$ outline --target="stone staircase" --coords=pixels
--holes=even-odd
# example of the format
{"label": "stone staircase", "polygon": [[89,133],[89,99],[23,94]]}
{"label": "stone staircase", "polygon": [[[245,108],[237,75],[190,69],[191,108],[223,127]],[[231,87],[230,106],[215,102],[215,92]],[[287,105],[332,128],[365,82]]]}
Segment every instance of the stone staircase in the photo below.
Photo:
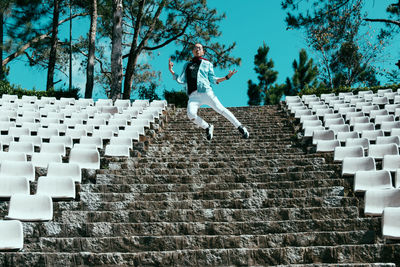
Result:
{"label": "stone staircase", "polygon": [[[124,160],[112,160],[107,163],[107,168],[96,173],[95,178],[85,180],[80,189],[80,201],[54,202],[54,221],[42,223],[24,223],[25,243],[23,252],[0,253],[0,266],[71,266],[82,265],[133,266],[239,266],[290,265],[311,266],[315,264],[333,266],[393,266],[400,263],[400,245],[396,243],[386,243],[381,236],[381,218],[364,217],[362,209],[362,198],[355,196],[352,191],[352,180],[340,177],[340,164],[333,164],[330,156],[306,153],[297,143],[292,123],[280,106],[258,107],[232,108],[231,110],[248,129],[252,137],[244,141],[228,121],[210,109],[201,109],[200,115],[215,125],[214,138],[211,142],[206,141],[204,131],[195,127],[186,117],[186,109],[169,109],[165,127],[144,144],[140,156]],[[7,203],[3,202],[0,209],[2,218],[7,212]]]}

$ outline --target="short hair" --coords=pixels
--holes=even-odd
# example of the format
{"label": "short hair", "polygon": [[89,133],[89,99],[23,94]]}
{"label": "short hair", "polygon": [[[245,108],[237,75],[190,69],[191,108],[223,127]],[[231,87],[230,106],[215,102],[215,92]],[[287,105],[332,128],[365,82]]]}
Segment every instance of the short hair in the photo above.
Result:
{"label": "short hair", "polygon": [[204,45],[202,43],[198,42],[194,43],[191,45],[191,50],[194,50],[196,45],[199,44],[201,45],[203,50],[204,50]]}

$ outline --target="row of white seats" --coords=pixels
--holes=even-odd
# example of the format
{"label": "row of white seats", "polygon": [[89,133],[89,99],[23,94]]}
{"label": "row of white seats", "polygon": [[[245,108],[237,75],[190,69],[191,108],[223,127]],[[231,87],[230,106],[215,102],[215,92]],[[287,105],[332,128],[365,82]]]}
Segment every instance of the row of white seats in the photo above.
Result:
{"label": "row of white seats", "polygon": [[[389,131],[391,136],[384,136],[384,129],[376,130],[374,124],[368,128],[363,128],[354,123],[351,132],[348,124],[343,123],[343,114],[338,114],[342,120],[332,121],[324,120],[324,129],[313,131],[313,143],[317,145],[317,151],[334,151],[334,161],[342,162],[342,175],[354,175],[354,192],[365,192],[364,213],[371,216],[383,216],[382,225],[382,233],[384,238],[400,239],[400,227],[398,223],[400,216],[400,158],[398,145],[400,141],[399,137],[400,127],[394,127]],[[347,130],[344,132],[329,130],[325,129],[336,123],[348,126]],[[379,124],[389,117],[380,117],[388,114],[376,115],[380,112],[373,112],[373,119]],[[322,126],[322,121],[315,123],[304,123],[302,128],[307,129],[307,124],[311,126]],[[382,160],[382,170],[376,170],[376,165],[375,160]],[[346,146],[341,148],[341,142],[345,142]],[[394,121],[394,116],[387,120]],[[364,123],[371,125],[369,120]],[[375,141],[375,144],[370,144],[371,141]]]}

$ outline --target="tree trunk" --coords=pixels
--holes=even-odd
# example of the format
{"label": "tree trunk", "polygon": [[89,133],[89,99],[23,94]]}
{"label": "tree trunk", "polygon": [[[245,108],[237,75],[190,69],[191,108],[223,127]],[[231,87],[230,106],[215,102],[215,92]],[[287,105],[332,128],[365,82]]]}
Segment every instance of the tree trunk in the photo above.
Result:
{"label": "tree trunk", "polygon": [[51,42],[51,48],[49,58],[48,68],[47,81],[46,89],[47,91],[54,87],[54,75],[56,60],[57,53],[58,31],[59,9],[59,0],[54,0],[53,19],[53,23]]}
{"label": "tree trunk", "polygon": [[86,79],[85,98],[92,98],[92,94],[94,85],[94,75],[95,53],[95,45],[97,26],[97,0],[93,0],[92,2],[91,11],[91,21],[89,35],[89,48],[88,53],[87,72]]}
{"label": "tree trunk", "polygon": [[113,12],[113,20],[112,43],[111,66],[111,81],[112,79],[111,86],[110,97],[115,101],[120,95],[122,87],[122,80],[123,76],[122,69],[122,0],[113,0],[114,11]]}
{"label": "tree trunk", "polygon": [[[4,36],[3,27],[4,23],[4,19],[3,10],[1,10],[0,13],[0,62],[4,61],[3,60],[3,50]],[[0,65],[0,79],[1,81],[4,77],[4,74],[3,67],[4,66]]]}
{"label": "tree trunk", "polygon": [[135,69],[139,55],[137,52],[131,51],[130,55],[129,53],[128,61],[125,74],[124,87],[123,99],[130,99],[131,88],[133,83],[133,80]]}

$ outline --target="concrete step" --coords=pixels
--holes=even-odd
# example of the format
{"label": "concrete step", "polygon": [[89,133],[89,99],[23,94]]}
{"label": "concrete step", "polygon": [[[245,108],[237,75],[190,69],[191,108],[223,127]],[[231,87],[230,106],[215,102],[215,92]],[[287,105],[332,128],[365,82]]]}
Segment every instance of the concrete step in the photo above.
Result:
{"label": "concrete step", "polygon": [[307,232],[321,232],[336,231],[340,232],[359,231],[375,231],[378,233],[381,226],[381,218],[364,218],[344,219],[322,220],[314,219],[308,220],[272,221],[244,222],[174,222],[138,223],[111,223],[107,222],[89,223],[71,223],[53,222],[23,223],[25,238],[33,239],[38,237],[39,232],[42,236],[51,237],[116,237],[139,236],[159,236],[198,235],[260,235],[290,233]]}
{"label": "concrete step", "polygon": [[0,265],[5,266],[42,266],[46,265],[72,266],[76,265],[80,266],[84,265],[107,266],[123,265],[130,266],[169,266],[173,265],[188,266],[243,266],[278,265],[307,264],[326,263],[331,266],[336,266],[335,263],[341,263],[345,266],[358,266],[364,264],[380,262],[389,264],[377,266],[393,266],[393,264],[400,264],[400,260],[398,256],[400,252],[400,244],[371,244],[365,245],[348,245],[328,246],[281,248],[251,249],[242,248],[240,249],[221,249],[189,250],[130,253],[90,253],[86,252],[68,253],[63,252],[51,253],[31,252],[15,253],[0,253]]}
{"label": "concrete step", "polygon": [[238,222],[253,221],[264,221],[267,219],[272,221],[291,220],[297,220],[318,219],[322,220],[350,218],[355,218],[359,215],[359,211],[357,207],[352,206],[348,207],[339,207],[295,208],[271,208],[246,210],[236,209],[200,209],[194,210],[190,209],[168,210],[141,210],[135,211],[125,210],[121,210],[117,212],[109,211],[64,211],[59,215],[57,214],[53,217],[55,222],[73,223],[108,222],[128,222],[132,223],[151,222],[224,222],[236,221]]}
{"label": "concrete step", "polygon": [[115,253],[161,251],[169,251],[189,249],[220,249],[251,248],[249,249],[264,248],[299,247],[320,246],[329,246],[341,244],[352,245],[371,244],[375,243],[376,239],[375,232],[368,230],[363,231],[359,231],[339,232],[340,231],[328,232],[305,232],[277,234],[258,235],[198,235],[164,236],[137,236],[115,237],[83,237],[65,238],[45,237],[29,239],[25,238],[24,250],[34,252],[79,252],[84,251],[96,253],[113,252]]}

